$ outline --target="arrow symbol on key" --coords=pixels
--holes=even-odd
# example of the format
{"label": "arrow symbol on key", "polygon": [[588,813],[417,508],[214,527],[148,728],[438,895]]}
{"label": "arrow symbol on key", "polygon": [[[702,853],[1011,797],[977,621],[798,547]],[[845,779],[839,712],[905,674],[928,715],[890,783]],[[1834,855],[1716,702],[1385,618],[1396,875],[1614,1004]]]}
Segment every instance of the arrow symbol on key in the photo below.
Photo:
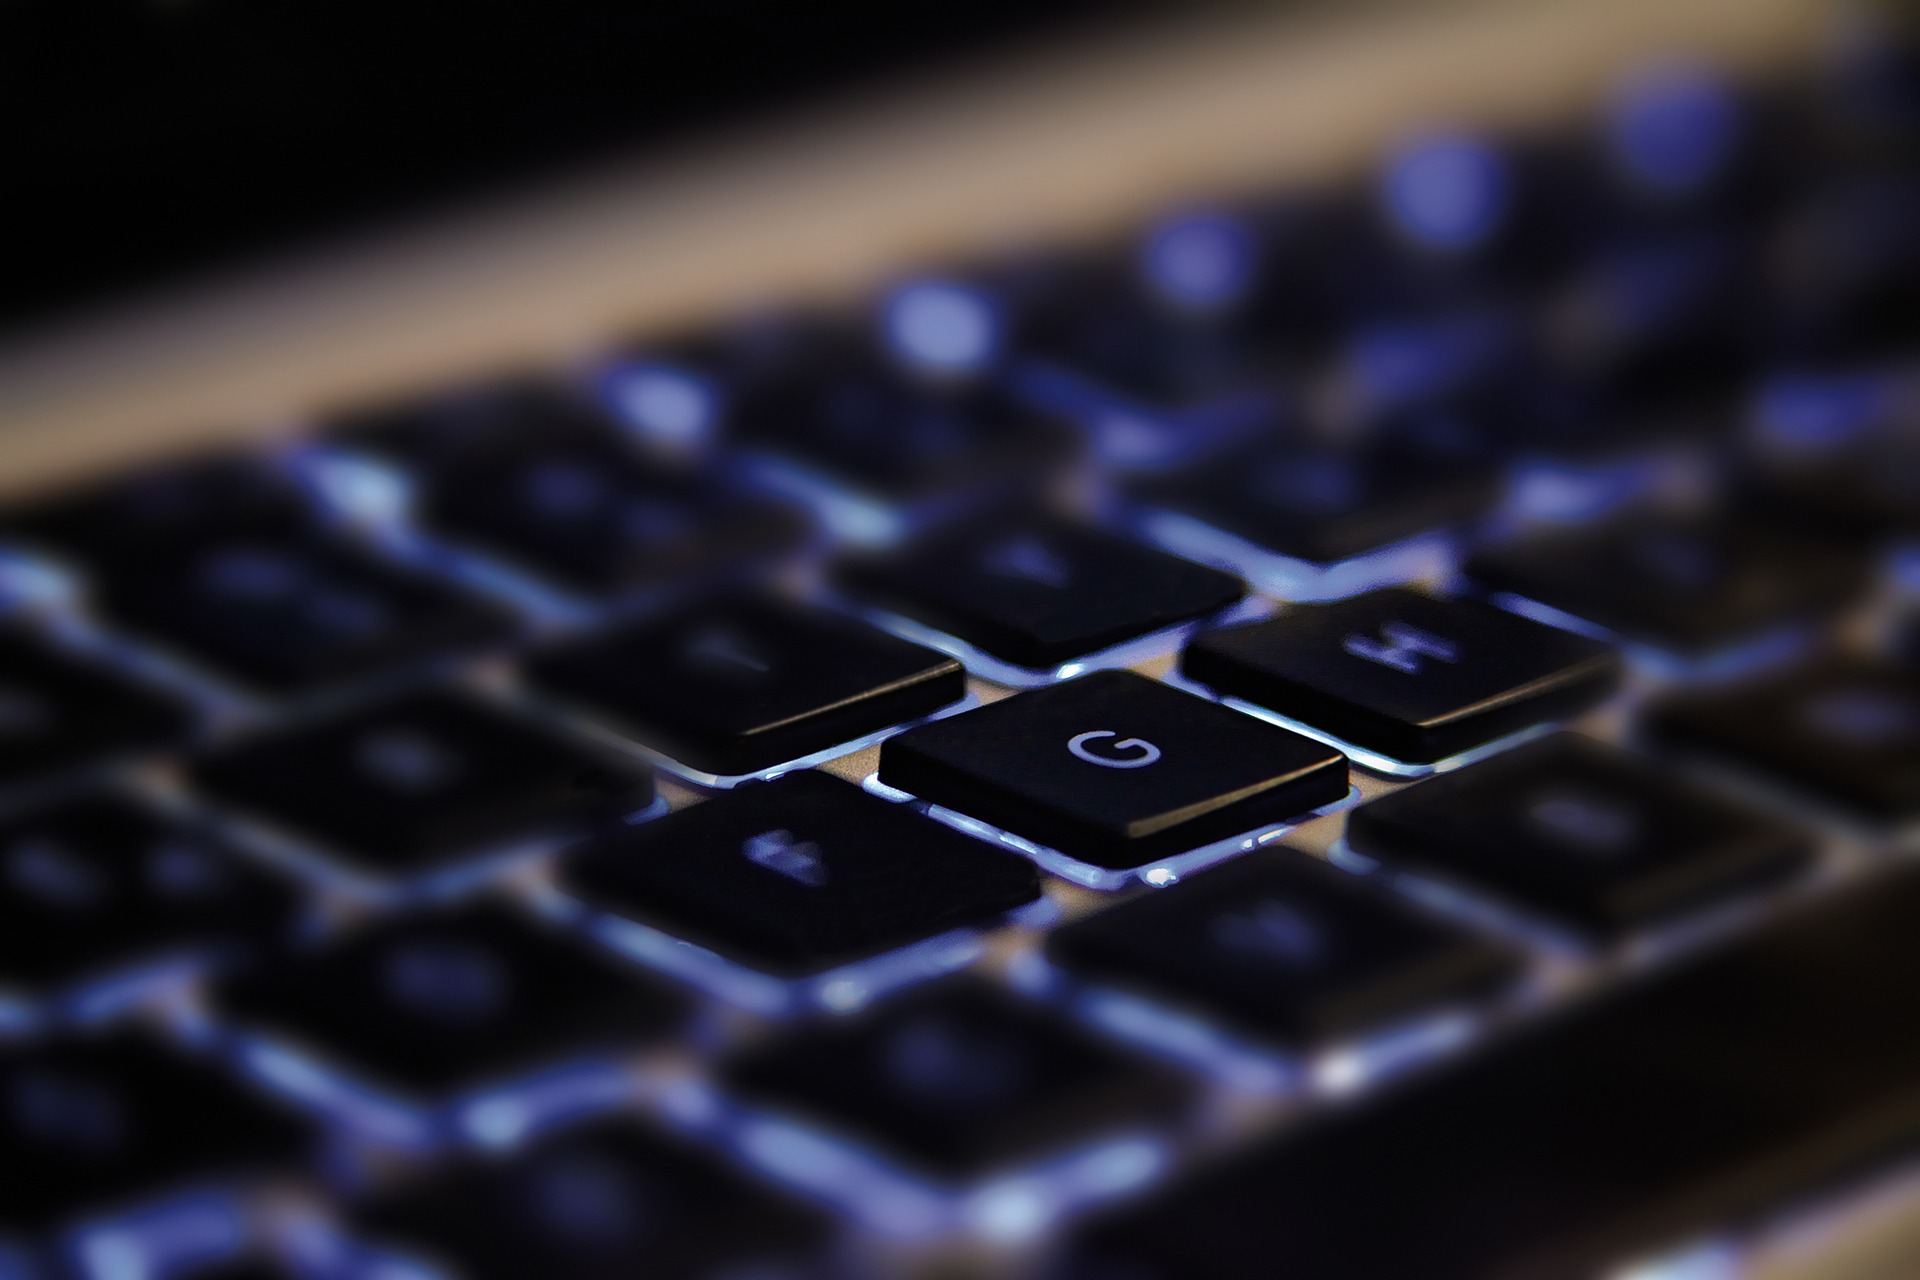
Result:
{"label": "arrow symbol on key", "polygon": [[743,844],[743,852],[749,861],[810,887],[822,887],[827,881],[827,872],[817,843],[810,841],[796,841],[791,832],[783,829],[765,832],[750,838]]}

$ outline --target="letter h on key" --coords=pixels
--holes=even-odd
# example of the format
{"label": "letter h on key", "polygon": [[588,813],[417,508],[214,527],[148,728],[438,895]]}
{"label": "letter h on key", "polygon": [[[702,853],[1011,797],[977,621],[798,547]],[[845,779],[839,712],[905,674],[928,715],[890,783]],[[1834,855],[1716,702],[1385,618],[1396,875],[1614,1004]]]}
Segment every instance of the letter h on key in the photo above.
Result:
{"label": "letter h on key", "polygon": [[1452,642],[1404,623],[1390,621],[1380,628],[1381,640],[1358,633],[1347,636],[1343,644],[1345,651],[1355,656],[1394,668],[1408,674],[1417,674],[1425,657],[1452,664],[1458,661],[1458,649]]}

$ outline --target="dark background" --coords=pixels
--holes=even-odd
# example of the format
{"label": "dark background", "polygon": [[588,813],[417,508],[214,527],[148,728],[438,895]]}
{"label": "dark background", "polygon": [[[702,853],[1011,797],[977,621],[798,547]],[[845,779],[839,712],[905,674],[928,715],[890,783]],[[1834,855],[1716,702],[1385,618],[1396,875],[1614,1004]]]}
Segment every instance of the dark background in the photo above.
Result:
{"label": "dark background", "polygon": [[481,195],[498,187],[890,78],[989,53],[1016,41],[1057,34],[1119,6],[1087,0],[956,0],[948,4],[855,2],[823,6],[732,0],[624,4],[529,0],[516,4],[428,4],[402,0],[150,0],[146,3],[0,0],[0,136],[4,136],[12,233],[0,303],[0,333],[58,317],[75,309],[406,214]]}

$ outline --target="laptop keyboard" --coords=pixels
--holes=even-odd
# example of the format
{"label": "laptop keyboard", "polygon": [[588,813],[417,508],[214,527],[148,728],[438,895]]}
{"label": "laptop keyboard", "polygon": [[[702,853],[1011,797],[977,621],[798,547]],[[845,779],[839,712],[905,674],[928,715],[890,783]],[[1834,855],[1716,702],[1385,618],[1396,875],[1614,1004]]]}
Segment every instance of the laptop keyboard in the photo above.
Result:
{"label": "laptop keyboard", "polygon": [[142,470],[0,514],[0,1277],[777,1277],[1029,1275],[1050,1280],[1604,1274],[1675,1248],[1761,1239],[1776,1214],[1914,1136],[1920,879],[1899,863],[1920,817],[1920,174],[1919,79],[1887,80],[1734,84],[1671,68],[1632,79],[1595,123],[1505,137],[1425,134],[1343,189],[1193,200],[1107,241],[954,264],[847,307],[719,320],[703,334],[617,336],[582,365],[323,417],[273,446]]}

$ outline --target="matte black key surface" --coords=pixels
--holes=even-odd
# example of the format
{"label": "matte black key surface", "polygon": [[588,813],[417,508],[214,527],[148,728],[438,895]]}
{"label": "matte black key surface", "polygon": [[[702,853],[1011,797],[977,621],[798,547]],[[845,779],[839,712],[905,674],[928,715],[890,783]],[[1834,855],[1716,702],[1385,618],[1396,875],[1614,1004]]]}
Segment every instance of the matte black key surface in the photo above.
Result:
{"label": "matte black key surface", "polygon": [[10,536],[77,558],[88,567],[137,564],[151,558],[169,558],[218,537],[296,538],[310,535],[321,527],[319,512],[289,477],[258,458],[224,456],[148,471],[0,514],[0,529]]}
{"label": "matte black key surface", "polygon": [[574,939],[563,937],[503,906],[485,903],[393,920],[339,938],[313,951],[287,956],[223,983],[213,998],[229,1025],[294,1048],[365,1083],[428,1102],[482,1086],[504,1083],[543,1067],[636,1050],[670,1035],[685,1019],[686,1006],[679,994]]}
{"label": "matte black key surface", "polygon": [[185,703],[94,658],[82,656],[25,633],[0,630],[0,786],[10,786],[120,762],[182,745],[194,731],[198,717]]}
{"label": "matte black key surface", "polygon": [[143,803],[115,793],[94,793],[20,813],[0,822],[0,986],[48,991],[126,971],[144,963],[190,955],[213,959],[284,937],[301,903],[291,883],[247,861],[208,834],[161,815]]}
{"label": "matte black key surface", "polygon": [[1302,1050],[1487,994],[1516,971],[1511,957],[1497,946],[1421,914],[1352,876],[1290,849],[1263,850],[1057,929],[1046,940],[1047,958],[1083,981],[1141,993],[1226,1024],[1250,1039]]}
{"label": "matte black key surface", "polygon": [[505,1160],[462,1165],[359,1206],[350,1217],[349,1231],[374,1249],[429,1261],[470,1280],[522,1280],[533,1275],[561,1280],[714,1280],[754,1276],[795,1280],[828,1275],[821,1258],[830,1228],[816,1213],[747,1179],[709,1154],[623,1123],[604,1123],[551,1136]]}
{"label": "matte black key surface", "polygon": [[64,1039],[0,1050],[0,1232],[35,1232],[62,1227],[102,1212],[129,1209],[148,1199],[268,1173],[289,1171],[308,1155],[311,1132],[298,1118],[254,1096],[232,1080],[145,1035],[123,1032],[109,1037]]}
{"label": "matte black key surface", "polygon": [[1440,600],[1409,589],[1389,588],[1330,604],[1294,606],[1275,619],[1203,634],[1187,647],[1181,658],[1181,673],[1226,695],[1254,703],[1354,744],[1407,763],[1432,763],[1534,725],[1577,715],[1604,697],[1618,684],[1618,661],[1609,647],[1470,600]]}
{"label": "matte black key surface", "polygon": [[858,599],[947,632],[1004,661],[1029,668],[1052,667],[1139,636],[1224,609],[1241,598],[1245,589],[1237,578],[1113,535],[1047,517],[1013,520],[997,519],[918,542],[893,555],[846,562],[839,575],[843,587]]}
{"label": "matte black key surface", "polygon": [[1632,641],[1654,644],[1682,655],[1702,655],[1790,625],[1808,622],[1847,605],[1869,586],[1870,564],[1844,549],[1755,528],[1682,519],[1620,522],[1600,529],[1575,531],[1484,550],[1469,559],[1465,572],[1488,589],[1534,600]]}
{"label": "matte black key surface", "polygon": [[990,925],[1039,896],[1038,874],[1030,863],[821,772],[806,770],[733,792],[639,827],[624,829],[568,854],[561,863],[560,886],[595,908],[650,924],[763,972],[793,977],[816,973],[956,928]]}
{"label": "matte black key surface", "polygon": [[1102,671],[1010,698],[897,736],[883,744],[879,774],[882,782],[1104,868],[1124,869],[1293,817],[1345,798],[1348,788],[1345,758],[1331,748],[1129,671]]}
{"label": "matte black key surface", "polygon": [[1812,852],[1809,837],[1789,826],[1680,785],[1654,766],[1606,745],[1572,734],[1561,734],[1371,802],[1349,815],[1347,840],[1353,851],[1398,867],[1460,883],[1596,938],[1611,938],[1785,877],[1805,865]]}
{"label": "matte black key surface", "polygon": [[505,609],[452,586],[386,562],[340,540],[210,540],[174,558],[148,560],[105,572],[95,581],[98,603],[115,623],[160,642],[244,684],[281,694],[301,692],[419,666],[435,658],[465,656],[512,636],[517,624]]}
{"label": "matte black key surface", "polygon": [[1142,484],[1134,495],[1142,506],[1187,516],[1268,551],[1313,563],[1331,563],[1476,518],[1492,505],[1499,491],[1499,473],[1472,456],[1457,457],[1397,442],[1379,449],[1348,452],[1299,446],[1271,446],[1227,456],[1192,472]]}
{"label": "matte black key surface", "polygon": [[1920,674],[1865,660],[1837,660],[1763,683],[1673,699],[1650,710],[1647,729],[1662,742],[1711,754],[1874,821],[1893,823],[1920,815]]}
{"label": "matte black key surface", "polygon": [[1908,866],[1567,1011],[1447,1069],[1262,1143],[1237,1157],[1110,1214],[1079,1236],[1063,1274],[1077,1280],[1119,1275],[1148,1280],[1250,1280],[1273,1275],[1279,1257],[1293,1280],[1412,1275],[1440,1280],[1601,1275],[1682,1244],[1898,1147],[1920,1127],[1920,997],[1909,977],[1920,962],[1920,873]]}
{"label": "matte black key surface", "polygon": [[405,875],[440,868],[467,855],[494,852],[531,841],[573,834],[647,808],[654,796],[650,770],[636,761],[456,691],[429,689],[263,731],[222,746],[198,760],[191,773],[199,788],[217,801],[328,848],[331,853],[369,874]]}
{"label": "matte black key surface", "polygon": [[422,504],[422,522],[491,550],[569,588],[594,595],[629,592],[760,564],[797,546],[807,534],[801,515],[791,507],[729,493],[713,484],[663,473],[604,441],[540,439],[523,448],[492,450],[454,459],[432,470]]}
{"label": "matte black key surface", "polygon": [[1031,412],[996,389],[982,386],[932,386],[878,368],[851,367],[776,382],[749,395],[732,418],[739,439],[870,495],[905,504],[981,491],[1025,490],[1072,456],[1073,436],[1060,424]]}
{"label": "matte black key surface", "polygon": [[765,596],[727,598],[696,603],[666,618],[576,639],[532,659],[526,668],[532,685],[680,762],[717,775],[738,775],[773,766],[933,712],[965,697],[965,674],[958,661],[870,626],[818,608]]}
{"label": "matte black key surface", "polygon": [[1022,1004],[977,981],[961,979],[898,1000],[854,1018],[814,1026],[745,1053],[720,1067],[720,1085],[739,1100],[837,1132],[909,1169],[957,1182],[1027,1164],[1106,1136],[1166,1122],[1187,1104],[1187,1084],[1164,1069],[1110,1047],[1046,1011]]}

